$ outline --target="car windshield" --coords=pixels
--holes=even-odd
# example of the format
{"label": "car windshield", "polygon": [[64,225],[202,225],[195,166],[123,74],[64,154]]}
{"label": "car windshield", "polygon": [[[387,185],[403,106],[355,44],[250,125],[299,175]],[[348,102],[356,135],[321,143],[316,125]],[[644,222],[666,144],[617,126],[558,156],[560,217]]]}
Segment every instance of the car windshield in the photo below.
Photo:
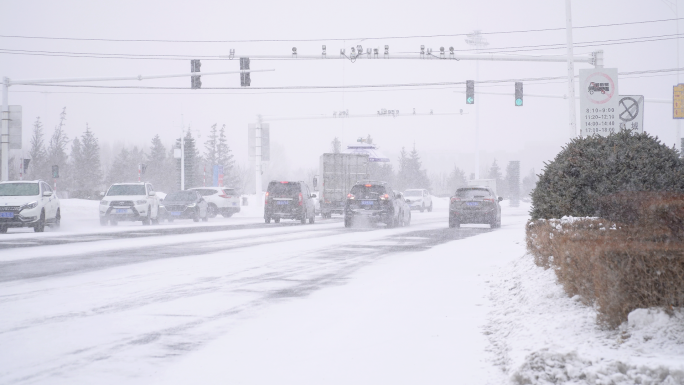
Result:
{"label": "car windshield", "polygon": [[174,201],[179,202],[194,201],[196,198],[196,193],[193,191],[179,191],[168,194],[163,201],[167,202]]}
{"label": "car windshield", "polygon": [[457,190],[456,195],[459,198],[463,199],[484,198],[490,198],[491,196],[489,190],[482,188],[469,188],[467,189],[461,189]]}
{"label": "car windshield", "polygon": [[107,191],[107,196],[119,196],[134,195],[132,196],[139,195],[146,195],[145,190],[145,185],[114,185],[110,187],[108,193]]}
{"label": "car windshield", "polygon": [[298,183],[284,182],[286,183],[278,182],[271,182],[268,187],[268,191],[271,196],[278,197],[282,196],[285,197],[290,197],[296,195],[300,193],[300,187]]}
{"label": "car windshield", "polygon": [[0,185],[0,196],[32,196],[39,195],[39,187],[38,183],[5,183]]}
{"label": "car windshield", "polygon": [[381,195],[385,194],[386,190],[385,186],[379,185],[356,185],[351,189],[351,194],[357,198],[376,199]]}
{"label": "car windshield", "polygon": [[422,196],[422,190],[407,190],[404,192],[404,196],[409,197],[418,197]]}

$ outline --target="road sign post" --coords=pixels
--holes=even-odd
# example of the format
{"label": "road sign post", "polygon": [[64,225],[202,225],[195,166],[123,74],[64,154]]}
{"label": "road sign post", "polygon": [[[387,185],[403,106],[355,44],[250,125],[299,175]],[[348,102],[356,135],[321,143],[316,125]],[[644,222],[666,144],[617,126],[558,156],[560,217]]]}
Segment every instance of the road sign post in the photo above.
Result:
{"label": "road sign post", "polygon": [[619,126],[620,130],[632,130],[637,133],[642,133],[644,128],[643,124],[644,112],[644,95],[620,95],[619,100],[618,117],[620,121]]}
{"label": "road sign post", "polygon": [[582,137],[596,134],[606,136],[617,131],[619,124],[619,105],[620,99],[618,91],[618,78],[617,69],[599,68],[594,69],[584,69],[580,70],[580,87],[579,91],[580,95],[581,120],[580,135]]}

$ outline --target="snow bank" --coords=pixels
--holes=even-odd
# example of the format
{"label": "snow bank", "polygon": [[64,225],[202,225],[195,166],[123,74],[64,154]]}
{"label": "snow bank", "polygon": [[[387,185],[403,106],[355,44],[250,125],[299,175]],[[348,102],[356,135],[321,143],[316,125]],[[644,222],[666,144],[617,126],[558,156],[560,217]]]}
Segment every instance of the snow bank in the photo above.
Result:
{"label": "snow bank", "polygon": [[684,311],[678,310],[671,316],[660,310],[652,309],[638,309],[629,314],[629,320],[617,330],[605,330],[596,325],[594,309],[581,303],[579,297],[568,298],[557,283],[552,269],[544,269],[535,265],[531,256],[526,255],[497,272],[494,277],[490,297],[495,304],[488,324],[485,329],[493,346],[497,364],[506,372],[513,383],[524,384],[549,384],[554,383],[589,384],[684,384]]}

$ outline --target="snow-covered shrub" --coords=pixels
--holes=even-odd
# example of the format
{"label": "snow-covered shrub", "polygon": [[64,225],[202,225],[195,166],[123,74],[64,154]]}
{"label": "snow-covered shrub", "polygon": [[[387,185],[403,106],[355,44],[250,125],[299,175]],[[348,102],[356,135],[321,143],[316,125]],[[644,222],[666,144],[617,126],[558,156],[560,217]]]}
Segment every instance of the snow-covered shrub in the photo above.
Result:
{"label": "snow-covered shrub", "polygon": [[641,237],[651,241],[667,241],[671,238],[684,239],[684,195],[670,192],[629,192],[626,191],[603,197],[598,201],[598,209],[601,217],[612,221],[619,222],[625,229],[630,229]]}
{"label": "snow-covered shrub", "polygon": [[665,191],[684,192],[684,160],[680,158],[677,150],[669,148],[647,133],[637,134],[625,130],[607,137],[595,136],[573,139],[551,162],[547,163],[532,194],[532,208],[531,215],[532,219],[547,218],[560,218],[564,216],[583,217],[596,215],[598,211],[598,202],[601,197],[623,191]]}
{"label": "snow-covered shrub", "polygon": [[[648,225],[641,221],[635,226],[623,225],[599,218],[561,218],[563,219],[529,221],[527,228],[528,251],[534,255],[536,264],[546,267],[544,262],[553,269],[559,282],[569,296],[579,295],[585,303],[596,304],[598,320],[612,328],[627,320],[627,315],[635,309],[658,307],[665,309],[684,308],[684,241],[671,233],[663,235],[662,227]],[[648,207],[655,213],[673,200],[651,201]],[[646,215],[645,218],[657,218],[657,215]]]}

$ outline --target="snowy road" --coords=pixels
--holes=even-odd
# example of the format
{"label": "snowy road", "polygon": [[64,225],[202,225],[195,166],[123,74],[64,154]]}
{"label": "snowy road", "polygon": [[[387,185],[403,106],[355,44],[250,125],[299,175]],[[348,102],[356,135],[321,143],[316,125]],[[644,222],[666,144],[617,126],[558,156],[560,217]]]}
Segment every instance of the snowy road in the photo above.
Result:
{"label": "snowy road", "polygon": [[[257,325],[262,315],[280,306],[291,306],[315,293],[349,285],[362,269],[396,255],[429,255],[430,250],[444,244],[453,244],[494,232],[486,226],[449,229],[446,225],[446,208],[430,213],[414,213],[411,227],[388,229],[379,227],[345,230],[339,218],[305,225],[291,222],[266,225],[257,218],[210,226],[166,226],[105,228],[83,233],[22,234],[0,239],[0,309],[0,384],[57,383],[146,383],[159,376],[163,378],[177,362],[187,362],[235,328]],[[454,300],[476,305],[484,294],[480,289],[464,293],[450,293]],[[478,272],[466,258],[455,274],[475,279]],[[484,354],[484,338],[479,330],[471,330],[479,335],[477,350]],[[516,228],[524,222],[525,216],[515,217]],[[262,383],[247,379],[236,383]],[[490,237],[483,245],[497,242]]]}

